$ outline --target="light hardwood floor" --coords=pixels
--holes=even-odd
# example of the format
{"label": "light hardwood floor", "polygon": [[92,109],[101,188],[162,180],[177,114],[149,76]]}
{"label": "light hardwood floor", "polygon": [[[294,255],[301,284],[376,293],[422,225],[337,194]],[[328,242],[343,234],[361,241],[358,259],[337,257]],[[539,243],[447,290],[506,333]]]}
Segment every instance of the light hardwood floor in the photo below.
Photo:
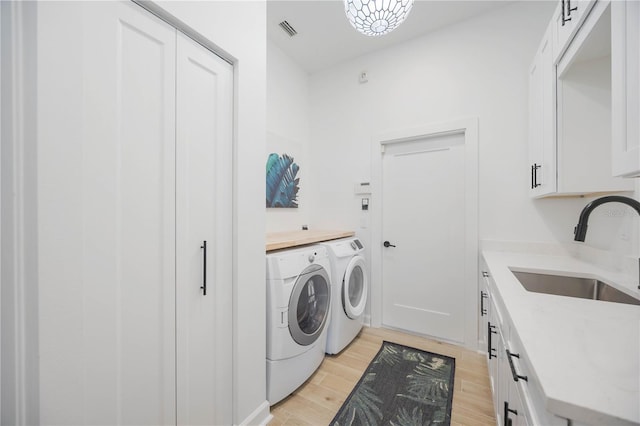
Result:
{"label": "light hardwood floor", "polygon": [[356,339],[337,356],[327,355],[319,368],[309,380],[288,397],[271,408],[274,417],[268,426],[291,425],[328,425],[380,348],[383,340],[389,341],[456,358],[455,368],[452,419],[451,425],[496,426],[493,410],[487,365],[484,355],[453,345],[439,342],[391,330],[365,327]]}

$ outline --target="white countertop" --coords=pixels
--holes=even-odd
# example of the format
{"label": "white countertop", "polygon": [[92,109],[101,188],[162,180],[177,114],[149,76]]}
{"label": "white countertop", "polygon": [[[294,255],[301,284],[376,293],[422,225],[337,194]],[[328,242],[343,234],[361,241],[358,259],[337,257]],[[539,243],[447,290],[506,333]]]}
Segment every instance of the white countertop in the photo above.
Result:
{"label": "white countertop", "polygon": [[525,290],[510,270],[597,278],[639,298],[640,291],[630,285],[628,278],[570,256],[483,251],[483,255],[511,320],[522,343],[524,351],[532,364],[546,400],[546,410],[557,415],[589,424],[606,425],[620,424],[625,425],[640,424],[640,306],[534,293]]}

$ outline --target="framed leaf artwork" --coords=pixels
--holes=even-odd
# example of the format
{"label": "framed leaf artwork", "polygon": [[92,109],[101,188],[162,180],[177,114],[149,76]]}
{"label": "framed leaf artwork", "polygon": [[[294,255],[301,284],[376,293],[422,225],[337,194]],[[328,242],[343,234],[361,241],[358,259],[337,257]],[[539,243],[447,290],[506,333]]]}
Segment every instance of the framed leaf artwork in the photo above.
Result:
{"label": "framed leaf artwork", "polygon": [[285,153],[281,155],[272,152],[268,157],[266,165],[266,208],[298,208],[297,198],[298,196],[300,178],[296,176],[301,168],[294,161],[293,157]]}

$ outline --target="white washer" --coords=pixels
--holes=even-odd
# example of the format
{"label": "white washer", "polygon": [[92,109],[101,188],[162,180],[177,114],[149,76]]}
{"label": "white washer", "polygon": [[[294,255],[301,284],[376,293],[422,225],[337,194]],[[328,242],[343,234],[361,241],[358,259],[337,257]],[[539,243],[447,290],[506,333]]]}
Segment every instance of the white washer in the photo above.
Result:
{"label": "white washer", "polygon": [[367,266],[364,256],[364,247],[358,238],[346,238],[327,242],[320,244],[328,249],[333,273],[331,277],[332,286],[331,319],[328,331],[326,353],[331,354],[336,354],[343,350],[357,335],[362,328],[369,286],[367,276]]}
{"label": "white washer", "polygon": [[331,269],[327,248],[317,245],[300,248],[283,250],[267,254],[266,264],[267,274],[267,349],[266,356],[267,378],[267,400],[273,405],[287,396],[307,380],[320,365],[325,355],[327,326],[330,318],[331,288],[330,280]]}

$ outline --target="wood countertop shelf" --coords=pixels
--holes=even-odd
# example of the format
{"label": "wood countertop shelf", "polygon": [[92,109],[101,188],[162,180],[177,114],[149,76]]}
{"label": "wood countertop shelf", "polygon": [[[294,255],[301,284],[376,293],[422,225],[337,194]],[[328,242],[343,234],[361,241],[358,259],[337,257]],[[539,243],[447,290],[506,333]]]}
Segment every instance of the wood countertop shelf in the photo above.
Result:
{"label": "wood countertop shelf", "polygon": [[266,238],[266,250],[267,252],[275,250],[300,246],[325,241],[354,236],[356,232],[352,231],[328,230],[298,230],[296,231],[291,231],[267,233]]}

